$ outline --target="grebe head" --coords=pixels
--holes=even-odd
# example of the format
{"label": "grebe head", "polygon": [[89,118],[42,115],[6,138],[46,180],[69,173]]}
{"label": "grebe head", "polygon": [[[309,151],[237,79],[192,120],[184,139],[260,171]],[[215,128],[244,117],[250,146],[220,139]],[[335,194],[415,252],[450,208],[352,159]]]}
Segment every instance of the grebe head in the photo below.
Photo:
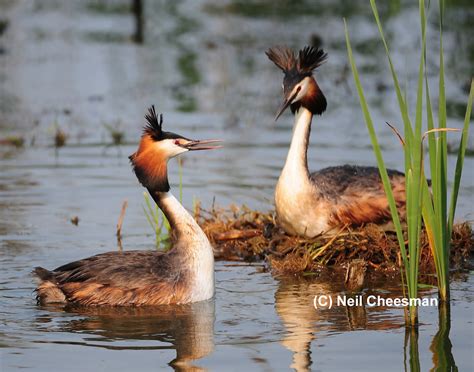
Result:
{"label": "grebe head", "polygon": [[325,97],[319,87],[313,75],[313,71],[327,60],[327,55],[322,49],[311,47],[306,47],[299,51],[298,56],[288,47],[276,46],[266,51],[266,54],[271,61],[284,72],[283,87],[284,100],[277,112],[275,120],[290,106],[293,113],[297,111],[302,106],[306,108],[314,114],[320,115],[325,111],[327,104]]}
{"label": "grebe head", "polygon": [[167,166],[168,160],[187,151],[208,150],[221,148],[221,146],[213,145],[216,142],[220,142],[220,140],[192,140],[175,133],[162,131],[163,118],[162,114],[157,115],[153,104],[149,109],[145,117],[147,123],[143,130],[143,133],[137,151],[129,157],[135,173],[138,179],[142,185],[150,190],[165,192],[169,191],[170,187],[168,182],[167,171]]}

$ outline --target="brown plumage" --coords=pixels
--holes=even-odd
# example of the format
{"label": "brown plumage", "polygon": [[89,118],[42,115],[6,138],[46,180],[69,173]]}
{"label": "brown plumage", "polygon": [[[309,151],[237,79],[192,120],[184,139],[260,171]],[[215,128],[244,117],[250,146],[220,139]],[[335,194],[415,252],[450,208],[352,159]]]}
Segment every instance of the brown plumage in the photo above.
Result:
{"label": "brown plumage", "polygon": [[294,53],[290,48],[283,46],[276,46],[266,51],[266,54],[270,60],[272,60],[282,71],[286,72],[291,70],[296,67],[296,59]]}
{"label": "brown plumage", "polygon": [[188,281],[190,277],[183,262],[183,269],[179,271],[175,270],[180,261],[185,261],[176,252],[176,247],[170,256],[156,251],[142,251],[110,252],[97,255],[61,266],[52,271],[37,267],[34,272],[41,281],[37,289],[37,299],[39,303],[77,303],[88,306],[92,305],[133,306],[153,305],[188,302],[186,296],[186,289],[189,285]]}
{"label": "brown plumage", "polygon": [[327,106],[327,102],[325,97],[316,81],[313,78],[308,85],[308,90],[306,95],[297,103],[292,104],[290,107],[293,113],[297,111],[299,108],[301,106],[309,108],[309,110],[315,114],[320,115],[326,110]]}
{"label": "brown plumage", "polygon": [[327,54],[321,49],[307,46],[298,52],[298,58],[296,58],[295,53],[289,48],[285,46],[275,46],[267,50],[266,54],[271,61],[275,63],[285,74],[291,73],[292,71],[301,75],[311,75],[314,70],[325,62],[327,58]]}
{"label": "brown plumage", "polygon": [[[391,219],[391,213],[379,173],[378,168],[347,165],[335,167],[329,167],[310,175],[311,180],[318,186],[320,197],[326,201],[330,217],[328,222],[331,226],[360,225],[367,223],[382,223]],[[404,217],[405,199],[405,177],[403,173],[393,170],[388,170],[394,196],[400,214]]]}
{"label": "brown plumage", "polygon": [[146,116],[147,122],[138,149],[130,158],[135,174],[142,185],[146,187],[170,224],[173,246],[166,254],[155,250],[145,251],[111,252],[100,254],[61,266],[52,271],[38,267],[33,271],[39,280],[39,284],[36,290],[38,303],[44,304],[49,303],[78,304],[88,306],[137,306],[190,303],[210,299],[214,292],[214,263],[213,250],[206,236],[194,219],[169,191],[167,172],[167,163],[170,158],[191,150],[204,150],[218,148],[220,146],[203,146],[217,140],[196,141],[162,130],[162,116],[158,119],[153,105]]}

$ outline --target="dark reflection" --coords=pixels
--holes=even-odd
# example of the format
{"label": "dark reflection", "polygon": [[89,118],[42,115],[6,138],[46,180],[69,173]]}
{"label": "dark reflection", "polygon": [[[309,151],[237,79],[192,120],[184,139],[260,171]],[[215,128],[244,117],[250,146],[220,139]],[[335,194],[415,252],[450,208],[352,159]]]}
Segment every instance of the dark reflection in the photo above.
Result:
{"label": "dark reflection", "polygon": [[134,16],[135,22],[135,32],[133,37],[135,42],[141,45],[144,41],[144,21],[143,8],[143,4],[142,0],[132,0],[132,8]]}
{"label": "dark reflection", "polygon": [[430,345],[430,349],[433,354],[432,361],[433,359],[433,367],[430,371],[458,371],[452,352],[452,345],[449,336],[451,326],[450,311],[450,304],[442,302],[438,308],[439,314],[439,326],[438,331],[434,336]]}
{"label": "dark reflection", "polygon": [[[452,352],[452,344],[450,340],[449,335],[451,325],[450,312],[450,303],[440,303],[438,310],[438,332],[434,335],[430,345],[430,350],[432,354],[433,367],[429,371],[458,371]],[[405,371],[416,372],[421,370],[420,365],[418,345],[418,327],[415,328],[407,327],[405,332],[404,355],[404,361]],[[409,358],[409,370],[407,367],[407,348],[408,346]]]}
{"label": "dark reflection", "polygon": [[[313,2],[305,0],[294,0],[290,1],[286,0],[278,1],[259,1],[233,0],[222,5],[207,4],[205,8],[210,14],[234,14],[246,17],[257,18],[265,18],[270,17],[274,18],[291,19],[298,16],[305,15],[323,16],[326,15],[339,14],[343,17],[349,17],[355,15],[371,15],[367,11],[364,2],[358,2],[345,0],[335,1],[326,1],[323,6],[314,6]],[[389,16],[396,15],[400,9],[400,0],[392,0],[377,4],[382,10],[384,16]]]}
{"label": "dark reflection", "polygon": [[197,106],[196,93],[192,87],[200,83],[202,79],[200,70],[197,65],[198,55],[188,44],[181,40],[184,35],[196,32],[200,27],[200,23],[195,17],[191,17],[189,12],[184,12],[180,10],[182,2],[178,1],[167,2],[163,10],[171,17],[175,20],[174,27],[166,34],[168,41],[172,43],[178,54],[175,64],[180,75],[180,79],[176,81],[173,87],[173,96],[177,103],[176,110],[183,112],[193,112],[197,110]]}
{"label": "dark reflection", "polygon": [[418,345],[418,327],[406,327],[405,331],[404,352],[404,363],[405,371],[408,371],[407,366],[407,347],[409,344],[409,371],[414,372],[419,372],[420,370],[419,352]]}
{"label": "dark reflection", "polygon": [[365,306],[346,306],[347,322],[350,330],[361,330],[367,328],[367,312]]}
{"label": "dark reflection", "polygon": [[[382,330],[398,328],[404,325],[403,318],[392,314],[383,307],[373,307],[367,308],[363,305],[357,306],[337,306],[337,295],[344,295],[343,278],[321,278],[293,277],[281,279],[275,295],[275,305],[276,311],[287,331],[281,342],[283,346],[293,353],[292,362],[290,367],[296,371],[310,371],[313,363],[311,356],[311,343],[317,336],[317,332],[326,335],[333,333],[356,330]],[[326,295],[331,297],[334,306],[330,309],[315,309],[313,301],[315,295]],[[381,294],[384,297],[398,296],[397,292]],[[347,294],[347,298],[361,294],[352,295]]]}
{"label": "dark reflection", "polygon": [[[206,370],[192,364],[192,361],[202,358],[212,353],[214,349],[215,300],[211,300],[192,304],[183,305],[134,308],[106,307],[95,308],[75,307],[64,309],[47,307],[46,310],[65,311],[86,317],[79,319],[69,320],[60,324],[59,331],[84,334],[84,346],[100,347],[117,350],[124,349],[176,349],[176,358],[168,363],[177,371],[197,371]],[[125,341],[127,340],[137,340],[158,341],[162,343],[169,343],[173,346],[160,345],[156,346],[130,346],[116,345],[114,341]],[[52,317],[43,316],[37,319],[37,323],[48,323],[52,321]]]}

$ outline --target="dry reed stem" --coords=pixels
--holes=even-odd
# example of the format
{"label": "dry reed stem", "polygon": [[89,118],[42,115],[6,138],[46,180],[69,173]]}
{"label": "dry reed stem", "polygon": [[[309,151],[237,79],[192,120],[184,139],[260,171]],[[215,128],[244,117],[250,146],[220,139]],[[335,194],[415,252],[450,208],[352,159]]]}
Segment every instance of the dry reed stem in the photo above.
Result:
{"label": "dry reed stem", "polygon": [[128,205],[128,201],[126,200],[125,199],[122,205],[121,212],[118,220],[116,232],[116,235],[118,239],[121,239],[121,232],[124,218],[126,210]]}

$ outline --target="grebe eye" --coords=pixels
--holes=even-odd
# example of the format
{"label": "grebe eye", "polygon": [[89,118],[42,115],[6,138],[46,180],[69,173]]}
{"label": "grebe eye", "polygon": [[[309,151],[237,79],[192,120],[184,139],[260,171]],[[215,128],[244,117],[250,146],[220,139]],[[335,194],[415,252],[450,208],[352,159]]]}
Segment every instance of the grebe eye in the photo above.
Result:
{"label": "grebe eye", "polygon": [[174,142],[175,145],[180,145],[180,142],[177,138]]}

